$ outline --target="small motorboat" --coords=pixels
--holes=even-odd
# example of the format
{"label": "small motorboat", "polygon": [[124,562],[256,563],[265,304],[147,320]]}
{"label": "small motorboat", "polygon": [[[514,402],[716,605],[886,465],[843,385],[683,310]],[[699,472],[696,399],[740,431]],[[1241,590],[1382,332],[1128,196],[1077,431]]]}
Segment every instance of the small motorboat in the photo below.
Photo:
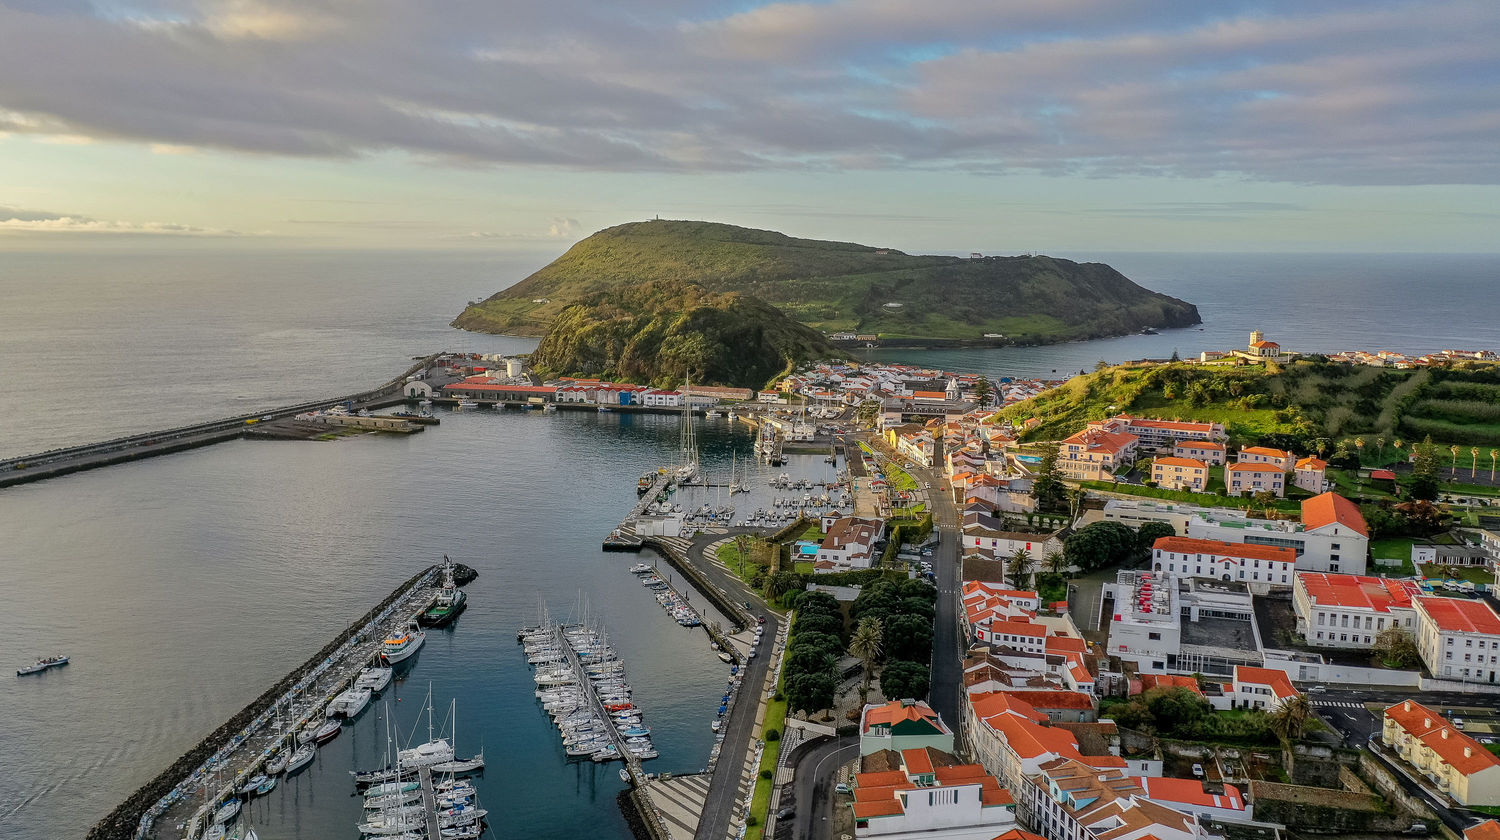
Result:
{"label": "small motorboat", "polygon": [[341,730],[342,726],[341,722],[337,719],[329,718],[318,728],[314,736],[313,741],[320,745],[328,742],[335,738]]}
{"label": "small motorboat", "polygon": [[31,665],[17,669],[17,675],[20,676],[42,672],[50,669],[68,664],[70,660],[68,656],[63,655],[49,657],[39,658]]}
{"label": "small motorboat", "polygon": [[257,774],[250,779],[240,787],[239,792],[241,796],[250,796],[254,795],[258,787],[267,780],[267,776],[263,774]]}
{"label": "small motorboat", "polygon": [[728,663],[732,662],[732,657],[726,652],[720,652],[717,657],[723,662]]}
{"label": "small motorboat", "polygon": [[316,753],[316,747],[310,743],[301,745],[292,753],[287,762],[285,771],[289,774],[293,773],[305,766],[312,761]]}
{"label": "small motorboat", "polygon": [[622,768],[618,772],[620,777],[622,781],[628,783],[632,780],[628,770]]}
{"label": "small motorboat", "polygon": [[277,783],[277,778],[271,775],[258,785],[255,791],[255,795],[260,796],[267,794],[274,789]]}
{"label": "small motorboat", "polygon": [[716,719],[712,721],[711,726],[712,731],[717,732],[721,729],[721,719]]}

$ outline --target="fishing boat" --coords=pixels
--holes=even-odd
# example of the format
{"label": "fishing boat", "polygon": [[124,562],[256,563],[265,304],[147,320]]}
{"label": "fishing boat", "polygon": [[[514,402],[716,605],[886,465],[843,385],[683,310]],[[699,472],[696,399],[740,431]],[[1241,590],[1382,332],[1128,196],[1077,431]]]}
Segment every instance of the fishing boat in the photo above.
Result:
{"label": "fishing boat", "polygon": [[17,675],[20,676],[42,672],[55,667],[59,667],[67,664],[70,660],[68,656],[64,655],[48,657],[37,659],[34,664],[17,669]]}
{"label": "fishing boat", "polygon": [[444,584],[433,604],[418,617],[418,623],[423,626],[440,627],[449,623],[461,613],[466,605],[466,593],[455,585],[453,574],[453,563],[444,555]]}
{"label": "fishing boat", "polygon": [[415,654],[420,648],[425,640],[425,634],[413,620],[404,630],[394,633],[382,642],[381,656],[384,661],[391,664],[405,660]]}
{"label": "fishing boat", "polygon": [[334,739],[339,733],[342,727],[341,722],[332,718],[328,718],[317,730],[314,735],[313,741],[317,744],[324,744]]}
{"label": "fishing boat", "polygon": [[356,686],[339,694],[328,703],[328,712],[329,716],[340,715],[351,718],[358,715],[369,703],[372,693],[369,688]]}
{"label": "fishing boat", "polygon": [[457,408],[477,408],[479,405],[478,401],[463,399],[457,403]]}
{"label": "fishing boat", "polygon": [[286,772],[289,774],[293,773],[305,766],[313,760],[317,749],[312,744],[303,744],[294,751],[289,758],[286,765]]}

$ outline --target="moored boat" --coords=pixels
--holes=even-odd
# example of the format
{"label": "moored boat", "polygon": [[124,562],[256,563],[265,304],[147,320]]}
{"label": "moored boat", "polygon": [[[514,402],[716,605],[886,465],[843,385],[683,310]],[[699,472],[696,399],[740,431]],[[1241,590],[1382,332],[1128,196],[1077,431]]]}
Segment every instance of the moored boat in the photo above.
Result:
{"label": "moored boat", "polygon": [[17,675],[19,676],[37,673],[68,664],[70,660],[69,656],[65,655],[46,657],[37,659],[32,665],[22,667],[17,669]]}
{"label": "moored boat", "polygon": [[311,744],[303,744],[294,751],[289,758],[286,765],[286,772],[289,774],[293,773],[305,766],[312,761],[316,753],[316,748]]}
{"label": "moored boat", "polygon": [[328,705],[328,715],[341,715],[352,718],[358,715],[368,704],[371,698],[371,689],[356,685],[333,698]]}
{"label": "moored boat", "polygon": [[412,656],[419,650],[425,640],[425,634],[413,620],[404,630],[394,633],[382,641],[381,657],[388,663],[394,663],[402,661]]}
{"label": "moored boat", "polygon": [[341,730],[342,726],[341,722],[335,719],[329,718],[318,728],[314,735],[313,741],[318,744],[323,744],[335,739]]}

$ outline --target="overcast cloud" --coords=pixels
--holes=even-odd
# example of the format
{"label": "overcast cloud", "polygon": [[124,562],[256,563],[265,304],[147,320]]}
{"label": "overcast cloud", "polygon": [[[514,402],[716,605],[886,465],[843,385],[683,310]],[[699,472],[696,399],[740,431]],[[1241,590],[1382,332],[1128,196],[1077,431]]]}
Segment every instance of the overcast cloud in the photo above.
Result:
{"label": "overcast cloud", "polygon": [[0,0],[0,132],[77,136],[276,155],[340,158],[392,151],[448,165],[538,165],[602,171],[941,169],[985,174],[1023,170],[1100,176],[1239,174],[1251,179],[1330,184],[1495,184],[1500,177],[1500,4],[1491,0],[1295,3],[1132,0],[957,0],[778,3],[747,9],[742,3],[443,0],[153,0],[95,3]]}

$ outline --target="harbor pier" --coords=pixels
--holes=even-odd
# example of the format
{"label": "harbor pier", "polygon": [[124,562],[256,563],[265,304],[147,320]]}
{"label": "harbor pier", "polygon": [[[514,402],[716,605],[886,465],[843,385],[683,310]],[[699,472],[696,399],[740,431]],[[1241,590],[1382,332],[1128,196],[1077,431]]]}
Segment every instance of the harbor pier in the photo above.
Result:
{"label": "harbor pier", "polygon": [[205,738],[90,829],[87,840],[146,840],[196,837],[210,825],[215,808],[237,796],[241,786],[260,771],[270,755],[293,739],[298,729],[317,716],[379,652],[380,642],[390,630],[400,628],[434,601],[442,583],[441,565],[434,565],[413,576],[307,660]]}

